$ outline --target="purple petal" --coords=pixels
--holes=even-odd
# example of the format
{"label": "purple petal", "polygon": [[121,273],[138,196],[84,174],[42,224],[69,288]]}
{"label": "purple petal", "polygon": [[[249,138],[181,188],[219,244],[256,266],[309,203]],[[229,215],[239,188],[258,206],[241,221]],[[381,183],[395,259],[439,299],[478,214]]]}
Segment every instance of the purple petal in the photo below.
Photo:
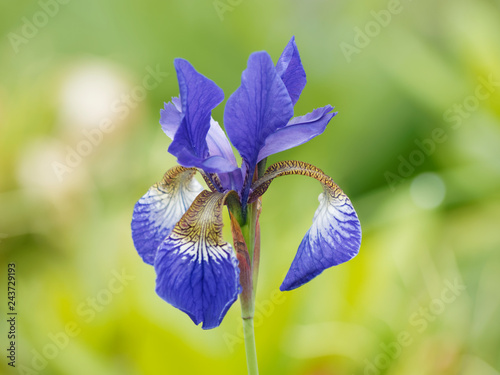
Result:
{"label": "purple petal", "polygon": [[201,185],[193,178],[196,172],[192,170],[187,170],[181,167],[175,167],[166,172],[162,181],[152,186],[148,191],[135,205],[131,224],[133,241],[137,251],[145,263],[153,265],[157,249],[160,244],[170,233],[172,229],[189,207],[196,197],[203,189]]}
{"label": "purple petal", "polygon": [[[215,158],[215,160],[209,160],[200,158],[185,150],[180,150],[178,156],[181,164],[187,167],[195,166],[201,168],[207,167],[209,172],[219,172],[232,171],[238,168],[236,160],[231,146],[224,132],[216,121],[210,118],[210,127],[206,137],[208,152],[208,157],[215,156],[221,156],[224,160],[220,160],[220,158]],[[165,134],[173,140],[177,130],[181,123],[183,115],[179,98],[174,97],[171,102],[165,104],[165,109],[160,111],[161,116],[160,123]],[[227,181],[228,189],[232,189],[229,178],[225,173],[221,173],[221,180]]]}
{"label": "purple petal", "polygon": [[[180,92],[182,115],[182,120],[175,133],[174,139],[169,148],[169,152],[178,157],[178,162],[186,167],[197,167],[202,168],[206,158],[209,157],[209,149],[206,138],[210,128],[211,114],[211,110],[217,106],[224,98],[222,90],[212,81],[197,72],[188,61],[181,59],[176,59],[174,64],[177,72]],[[206,164],[217,165],[218,170],[211,170],[208,172],[226,172],[236,169],[232,166],[230,161],[226,161],[210,162]],[[170,107],[168,113],[170,118],[175,117],[173,108]],[[169,132],[174,127],[170,126]]]}
{"label": "purple petal", "polygon": [[266,52],[257,52],[250,55],[246,70],[242,73],[241,85],[231,96],[227,102],[224,117],[225,127],[231,141],[249,165],[251,171],[255,167],[260,149],[264,146],[266,138],[280,128],[286,125],[293,115],[293,105],[284,83],[278,75],[270,57]]}
{"label": "purple petal", "polygon": [[307,83],[305,71],[302,65],[299,53],[295,42],[295,38],[292,37],[280,57],[276,65],[276,69],[279,76],[280,76],[284,83],[292,100],[293,106],[297,102],[303,89]]}
{"label": "purple petal", "polygon": [[298,251],[286,276],[279,290],[283,291],[295,289],[309,281],[328,268],[345,262],[357,255],[361,242],[361,227],[356,213],[348,197],[336,185],[332,186],[324,185],[325,189],[319,198],[320,204],[314,216],[313,223],[300,244]]}
{"label": "purple petal", "polygon": [[240,191],[242,184],[241,170],[238,167],[231,145],[226,135],[217,122],[212,119],[211,122],[211,126],[207,136],[207,142],[209,149],[209,156],[221,156],[230,162],[230,165],[234,167],[234,170],[228,173],[218,173],[218,176],[224,189],[227,190],[233,190]]}
{"label": "purple petal", "polygon": [[164,103],[164,109],[160,111],[160,123],[163,130],[169,138],[173,140],[176,132],[181,123],[182,119],[182,111],[180,99],[176,97],[173,97],[171,102]]}
{"label": "purple petal", "polygon": [[207,157],[203,158],[199,158],[195,156],[186,150],[181,150],[177,156],[177,160],[180,165],[187,167],[193,167],[200,168],[207,172],[212,173],[227,173],[233,171],[238,168],[226,159],[220,156]]}
{"label": "purple petal", "polygon": [[282,161],[273,164],[267,169],[264,175],[252,184],[252,192],[249,197],[249,202],[253,202],[265,193],[274,179],[288,175],[302,175],[314,178],[322,184],[324,191],[319,197],[320,204],[314,216],[312,225],[303,239],[296,255],[280,289],[284,291],[299,287],[321,273],[324,269],[347,261],[352,258],[358,253],[361,242],[361,227],[356,213],[349,199],[332,179],[320,169],[308,163],[297,161]]}
{"label": "purple petal", "polygon": [[214,192],[203,191],[196,199],[169,236],[159,247],[155,261],[155,269],[157,274],[156,289],[158,295],[170,304],[188,314],[195,324],[203,323],[203,329],[210,329],[219,326],[230,306],[236,301],[240,289],[239,284],[239,273],[238,262],[231,246],[222,239],[222,210],[226,194]]}
{"label": "purple petal", "polygon": [[210,128],[207,135],[206,139],[209,151],[209,156],[220,156],[229,161],[236,169],[237,164],[231,145],[226,135],[219,125],[215,120],[211,119],[210,124]]}
{"label": "purple petal", "polygon": [[316,109],[312,112],[303,116],[292,118],[287,125],[269,136],[266,140],[264,147],[259,151],[258,161],[259,161],[270,155],[298,146],[307,142],[313,138],[323,133],[328,123],[338,113],[328,113],[334,108],[329,105]]}

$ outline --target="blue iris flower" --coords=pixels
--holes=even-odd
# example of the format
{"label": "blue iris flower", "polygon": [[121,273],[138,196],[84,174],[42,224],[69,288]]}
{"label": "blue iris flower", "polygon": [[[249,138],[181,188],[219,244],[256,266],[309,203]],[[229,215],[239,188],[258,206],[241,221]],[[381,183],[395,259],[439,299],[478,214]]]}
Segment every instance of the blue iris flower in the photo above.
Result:
{"label": "blue iris flower", "polygon": [[[280,289],[284,291],[299,287],[330,267],[348,261],[358,253],[361,241],[360,223],[349,199],[333,181],[318,168],[304,162],[286,161],[273,164],[264,172],[258,173],[268,156],[305,143],[323,132],[329,122],[336,114],[329,104],[302,116],[294,117],[294,107],[306,83],[306,77],[293,36],[275,66],[267,52],[257,52],[250,55],[246,69],[242,74],[241,85],[229,98],[225,107],[224,124],[228,137],[241,156],[242,164],[238,165],[229,140],[217,122],[212,119],[211,111],[224,100],[224,93],[214,82],[197,72],[187,60],[176,59],[174,63],[179,83],[180,97],[173,98],[161,111],[160,123],[164,131],[172,140],[168,151],[177,158],[179,164],[165,173],[162,181],[152,186],[135,205],[131,227],[134,244],[144,262],[153,265],[157,274],[156,291],[161,298],[189,315],[195,324],[203,323],[204,330],[217,327],[240,292],[238,260],[232,246],[222,238],[222,210],[225,205],[238,204],[244,217],[248,206],[260,198],[274,178],[285,175],[298,174],[315,178],[324,186],[311,228],[306,233]],[[205,190],[193,177],[200,172],[211,191]]]}

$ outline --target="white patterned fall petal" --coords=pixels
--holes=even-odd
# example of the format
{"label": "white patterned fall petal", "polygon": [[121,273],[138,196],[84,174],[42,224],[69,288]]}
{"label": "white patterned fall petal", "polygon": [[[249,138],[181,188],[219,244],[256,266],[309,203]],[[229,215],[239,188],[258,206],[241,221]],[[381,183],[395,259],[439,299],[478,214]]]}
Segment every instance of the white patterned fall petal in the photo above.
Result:
{"label": "white patterned fall petal", "polygon": [[286,175],[302,175],[314,178],[322,184],[324,191],[319,197],[320,204],[314,216],[312,225],[304,237],[290,268],[280,288],[282,291],[295,289],[320,274],[325,269],[347,261],[357,255],[361,242],[361,226],[356,213],[349,199],[334,181],[320,169],[310,164],[298,161],[284,161],[275,163],[269,167],[263,177],[253,184],[249,200],[253,201],[265,193],[271,183],[275,178]]}
{"label": "white patterned fall petal", "polygon": [[161,182],[153,185],[143,197],[141,197],[134,207],[133,217],[131,225],[132,229],[132,236],[135,247],[145,263],[153,265],[158,247],[169,234],[185,212],[186,212],[196,197],[203,189],[201,185],[194,178],[195,170],[177,166],[166,172]]}
{"label": "white patterned fall petal", "polygon": [[285,279],[280,287],[281,291],[295,289],[320,274],[325,269],[345,262],[357,255],[361,242],[361,229],[358,217],[348,197],[341,191],[336,193],[328,186],[324,186],[324,192],[320,194],[319,199],[320,204],[314,215],[313,224],[304,237]]}
{"label": "white patterned fall petal", "polygon": [[176,225],[172,232],[159,247],[155,261],[155,269],[157,274],[156,285],[156,291],[158,295],[170,304],[188,314],[195,324],[203,323],[203,329],[210,329],[219,326],[228,309],[236,300],[240,291],[238,262],[231,245],[224,241],[222,237],[222,210],[227,193],[202,191],[182,218]]}

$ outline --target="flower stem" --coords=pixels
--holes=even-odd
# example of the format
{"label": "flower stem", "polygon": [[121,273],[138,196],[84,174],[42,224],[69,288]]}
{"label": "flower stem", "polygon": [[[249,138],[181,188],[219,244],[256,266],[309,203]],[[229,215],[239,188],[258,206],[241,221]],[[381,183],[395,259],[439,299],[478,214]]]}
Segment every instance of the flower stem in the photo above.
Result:
{"label": "flower stem", "polygon": [[260,253],[260,230],[258,222],[259,211],[260,202],[255,202],[249,205],[249,236],[244,238],[248,248],[250,264],[250,296],[246,299],[250,300],[250,303],[244,303],[244,296],[242,293],[241,305],[242,303],[242,314],[243,328],[247,361],[248,374],[253,375],[258,374],[258,367],[254,331],[254,322],[253,320],[255,308],[255,296],[257,283],[259,263]]}
{"label": "flower stem", "polygon": [[240,297],[241,308],[245,347],[246,351],[248,375],[258,375],[258,365],[256,351],[253,320],[255,308],[255,304],[253,282],[253,262],[248,250],[247,244],[255,243],[255,231],[253,237],[248,235],[253,231],[248,229],[248,223],[241,228],[236,217],[230,213],[231,221],[231,226],[234,246],[239,264],[240,274],[240,283],[242,290]]}
{"label": "flower stem", "polygon": [[245,345],[247,362],[248,375],[259,375],[255,341],[254,334],[254,330],[253,317],[249,318],[243,317],[243,328]]}
{"label": "flower stem", "polygon": [[[260,258],[260,225],[258,219],[259,214],[257,214],[257,219],[255,231],[255,240],[253,256],[252,263],[253,270],[252,274],[253,288],[253,297],[255,301],[255,295],[256,295],[258,275],[259,270]],[[259,199],[259,205],[260,203],[260,197]]]}
{"label": "flower stem", "polygon": [[[242,288],[240,297],[244,338],[247,362],[248,375],[258,375],[258,364],[256,350],[254,328],[255,294],[257,283],[260,255],[260,229],[258,221],[261,209],[261,199],[241,207],[233,201],[228,203],[231,220],[231,227],[234,246],[239,264],[240,274],[240,284]],[[260,173],[263,173],[261,169],[265,167],[265,160],[260,169],[256,167],[254,177],[258,178]]]}
{"label": "flower stem", "polygon": [[[254,253],[256,236],[257,214],[257,201],[248,205],[248,231],[244,231],[247,233],[243,233],[245,238],[244,238],[247,245],[250,258],[252,261]],[[247,236],[244,235],[247,234]]]}

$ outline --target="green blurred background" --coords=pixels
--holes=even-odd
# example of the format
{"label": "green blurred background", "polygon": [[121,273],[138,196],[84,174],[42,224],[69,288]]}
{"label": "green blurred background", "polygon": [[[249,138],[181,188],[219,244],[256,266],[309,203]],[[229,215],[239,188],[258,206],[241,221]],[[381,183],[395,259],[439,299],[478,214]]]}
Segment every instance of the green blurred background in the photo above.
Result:
{"label": "green blurred background", "polygon": [[[297,116],[331,103],[339,112],[323,135],[307,144],[271,157],[270,162],[288,159],[304,160],[321,168],[335,180],[351,198],[363,226],[361,253],[352,261],[329,270],[298,290],[281,294],[277,290],[316,209],[321,186],[310,178],[288,177],[277,180],[264,197],[262,217],[262,257],[257,301],[256,336],[261,374],[321,375],[332,374],[500,374],[500,2],[492,0],[458,1],[260,1],[241,0],[203,1],[47,1],[0,2],[0,244],[2,285],[6,285],[8,262],[16,262],[18,323],[17,369],[7,367],[7,293],[2,286],[2,353],[1,374],[246,374],[239,306],[236,302],[219,328],[207,332],[194,325],[187,316],[161,300],[154,292],[155,271],[136,255],[129,231],[133,203],[176,162],[167,151],[169,141],[158,124],[160,108],[179,92],[172,59],[185,57],[202,73],[216,82],[228,97],[237,87],[251,51],[268,50],[275,62],[291,36],[295,35],[309,82],[295,108]],[[224,103],[212,113],[222,125]]]}

